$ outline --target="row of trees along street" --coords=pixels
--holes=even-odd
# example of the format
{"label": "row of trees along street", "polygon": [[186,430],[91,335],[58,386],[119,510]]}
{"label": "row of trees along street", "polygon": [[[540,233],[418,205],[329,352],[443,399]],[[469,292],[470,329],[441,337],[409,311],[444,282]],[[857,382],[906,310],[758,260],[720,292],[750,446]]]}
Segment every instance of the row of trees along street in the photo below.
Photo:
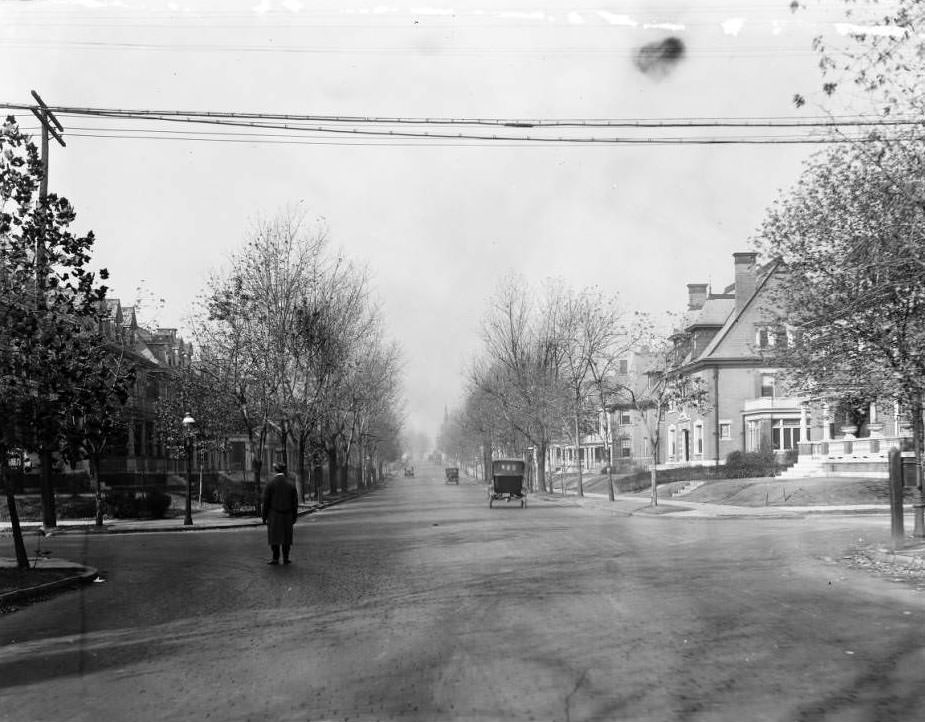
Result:
{"label": "row of trees along street", "polygon": [[[602,410],[634,409],[645,422],[652,446],[657,454],[662,417],[671,404],[701,404],[705,392],[700,384],[670,372],[677,362],[675,339],[666,337],[647,316],[626,311],[617,296],[592,287],[577,291],[558,281],[549,281],[538,294],[518,277],[506,278],[489,303],[482,325],[482,349],[470,368],[463,405],[446,416],[438,446],[452,458],[489,469],[492,456],[527,454],[528,461],[537,461],[531,473],[539,490],[553,492],[553,482],[548,476],[550,443],[564,439],[580,451],[582,437],[609,425],[599,425]],[[639,374],[622,373],[618,364],[634,351],[644,351],[646,364]],[[656,503],[657,470],[651,466],[651,496]],[[578,462],[578,495],[584,495],[582,468]],[[611,456],[614,442],[611,434],[606,440]],[[608,494],[613,499],[612,482]]]}
{"label": "row of trees along street", "polygon": [[[400,458],[400,350],[385,338],[381,314],[372,300],[366,270],[330,250],[324,229],[287,210],[274,219],[255,222],[244,247],[230,258],[226,269],[213,275],[200,297],[191,325],[196,355],[190,363],[169,369],[157,408],[156,432],[173,456],[182,460],[193,450],[225,449],[231,434],[247,436],[258,511],[263,455],[272,434],[286,464],[297,469],[299,490],[304,496],[310,478],[321,495],[321,464],[328,466],[331,491],[346,488],[348,464],[357,469],[359,488],[366,487],[385,462]],[[7,458],[35,453],[39,458],[43,526],[57,526],[52,469],[57,462],[86,466],[96,495],[96,524],[103,524],[100,461],[124,446],[129,431],[124,405],[135,390],[136,371],[131,350],[120,333],[111,333],[105,270],[89,270],[94,236],[70,231],[77,213],[67,200],[46,191],[47,166],[31,140],[9,116],[0,133],[0,475],[10,515],[18,565],[28,567]],[[195,445],[180,420],[187,414],[195,418]]]}
{"label": "row of trees along street", "polygon": [[[184,403],[219,425],[230,411],[249,442],[253,479],[259,491],[264,451],[270,438],[274,436],[285,464],[296,470],[298,491],[303,498],[312,479],[314,492],[321,494],[321,465],[327,464],[330,492],[346,488],[348,466],[354,459],[360,488],[367,487],[371,474],[382,474],[382,464],[400,457],[400,353],[396,344],[386,340],[381,313],[371,298],[366,271],[330,250],[324,229],[308,222],[302,214],[286,211],[274,218],[255,222],[245,246],[231,258],[228,268],[211,276],[193,325],[200,347],[195,377]],[[178,419],[178,407],[165,409],[164,419]],[[225,409],[213,406],[219,398]]]}
{"label": "row of trees along street", "polygon": [[[915,536],[925,536],[922,460],[925,380],[925,96],[921,82],[925,75],[925,6],[915,0],[899,0],[886,8],[874,2],[845,2],[849,19],[877,24],[878,28],[850,33],[838,47],[817,41],[824,95],[838,101],[848,95],[857,113],[874,121],[861,139],[842,136],[807,162],[797,183],[770,207],[753,240],[755,247],[785,272],[776,298],[781,324],[789,328],[796,343],[775,350],[774,363],[787,370],[786,385],[813,401],[895,402],[906,411],[912,428],[917,480],[914,494]],[[538,486],[547,490],[545,451],[551,439],[567,439],[576,447],[583,432],[595,431],[597,415],[604,408],[638,408],[644,415],[656,459],[662,413],[669,403],[701,404],[705,390],[683,383],[673,372],[679,359],[673,349],[684,345],[684,338],[660,338],[642,318],[630,324],[613,299],[591,289],[577,293],[553,284],[539,301],[523,295],[514,279],[492,300],[483,329],[483,352],[473,365],[463,405],[445,420],[440,447],[453,458],[489,460],[491,452],[521,454],[531,447],[541,462],[536,470]],[[622,385],[613,373],[613,361],[622,353],[636,347],[652,352],[646,389]],[[798,94],[793,100],[799,108],[807,102]],[[652,501],[657,500],[652,470]]]}

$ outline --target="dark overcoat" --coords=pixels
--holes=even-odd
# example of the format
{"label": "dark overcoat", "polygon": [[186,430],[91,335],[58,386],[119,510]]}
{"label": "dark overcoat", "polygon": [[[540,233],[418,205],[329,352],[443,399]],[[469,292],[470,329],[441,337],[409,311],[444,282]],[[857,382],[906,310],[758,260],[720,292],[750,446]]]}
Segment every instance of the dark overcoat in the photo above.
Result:
{"label": "dark overcoat", "polygon": [[293,540],[293,526],[296,520],[298,511],[298,496],[295,486],[288,480],[284,474],[277,473],[265,487],[262,497],[262,517],[267,526],[268,544],[273,545],[291,545]]}

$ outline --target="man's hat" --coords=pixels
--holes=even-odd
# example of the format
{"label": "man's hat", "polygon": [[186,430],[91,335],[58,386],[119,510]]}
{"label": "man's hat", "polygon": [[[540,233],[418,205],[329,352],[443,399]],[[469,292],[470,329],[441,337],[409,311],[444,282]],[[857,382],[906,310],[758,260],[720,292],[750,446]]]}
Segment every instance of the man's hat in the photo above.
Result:
{"label": "man's hat", "polygon": [[273,468],[276,473],[286,473],[287,469],[286,465],[281,463],[275,463]]}

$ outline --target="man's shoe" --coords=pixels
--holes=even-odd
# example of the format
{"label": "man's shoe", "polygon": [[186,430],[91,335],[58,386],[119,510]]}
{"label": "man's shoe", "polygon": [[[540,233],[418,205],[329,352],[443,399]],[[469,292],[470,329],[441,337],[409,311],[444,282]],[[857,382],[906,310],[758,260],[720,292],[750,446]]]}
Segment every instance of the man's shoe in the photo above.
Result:
{"label": "man's shoe", "polygon": [[285,564],[290,564],[291,562],[291,560],[287,558],[288,559],[284,559],[283,562]]}
{"label": "man's shoe", "polygon": [[268,565],[278,565],[279,563],[280,562],[276,559],[272,559],[267,562]]}

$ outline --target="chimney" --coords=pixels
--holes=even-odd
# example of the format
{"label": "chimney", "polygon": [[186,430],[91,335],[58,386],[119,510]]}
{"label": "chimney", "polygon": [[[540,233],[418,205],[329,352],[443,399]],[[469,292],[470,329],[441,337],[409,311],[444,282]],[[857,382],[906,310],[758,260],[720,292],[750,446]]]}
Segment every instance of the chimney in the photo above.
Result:
{"label": "chimney", "polygon": [[689,295],[688,310],[698,310],[702,309],[707,298],[707,292],[708,284],[704,283],[693,283],[687,285]]}
{"label": "chimney", "polygon": [[742,308],[755,292],[757,284],[757,270],[756,266],[757,252],[738,252],[733,254],[734,258],[735,280],[735,304],[737,310]]}

